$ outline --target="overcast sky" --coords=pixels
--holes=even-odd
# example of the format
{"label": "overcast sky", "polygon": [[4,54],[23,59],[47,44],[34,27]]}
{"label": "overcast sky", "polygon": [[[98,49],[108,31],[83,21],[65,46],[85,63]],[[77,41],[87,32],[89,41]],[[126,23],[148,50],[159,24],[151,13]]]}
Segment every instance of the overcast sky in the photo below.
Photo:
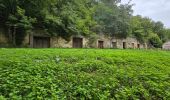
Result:
{"label": "overcast sky", "polygon": [[[134,15],[140,15],[151,18],[152,19],[156,21],[160,21],[164,23],[166,27],[170,28],[170,0],[132,0],[132,3],[135,4],[133,8],[134,12]],[[122,3],[126,3],[130,0],[122,0]]]}

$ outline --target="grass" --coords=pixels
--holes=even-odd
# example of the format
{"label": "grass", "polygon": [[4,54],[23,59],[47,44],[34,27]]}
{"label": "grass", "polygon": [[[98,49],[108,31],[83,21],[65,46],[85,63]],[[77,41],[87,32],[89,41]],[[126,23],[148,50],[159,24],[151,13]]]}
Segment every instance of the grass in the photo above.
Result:
{"label": "grass", "polygon": [[71,100],[78,99],[91,99],[95,100],[102,99],[109,100],[107,99],[120,100],[163,100],[170,99],[170,51],[150,50],[122,50],[102,49],[104,50],[96,49],[0,49],[0,99],[12,99],[16,100],[23,99],[27,100],[34,99],[67,99]]}

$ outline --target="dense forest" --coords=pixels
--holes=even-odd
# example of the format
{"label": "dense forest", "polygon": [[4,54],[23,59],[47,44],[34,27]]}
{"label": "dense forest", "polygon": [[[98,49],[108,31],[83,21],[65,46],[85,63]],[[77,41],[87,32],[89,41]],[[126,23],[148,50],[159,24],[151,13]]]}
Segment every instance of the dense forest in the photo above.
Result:
{"label": "dense forest", "polygon": [[125,38],[128,36],[133,36],[137,38],[141,42],[145,42],[152,45],[154,47],[161,47],[162,43],[170,39],[170,29],[165,28],[163,22],[156,22],[149,18],[143,17],[139,15],[134,17],[131,3],[125,4],[121,4],[121,0],[0,0],[0,27],[3,27],[7,31],[6,33],[9,37],[13,45],[19,45],[22,36],[23,38],[27,32],[34,29],[42,29],[48,32],[52,36],[60,36],[66,39],[72,35],[78,35],[78,34],[86,36],[93,34],[103,34],[107,35],[112,38],[113,37]]}

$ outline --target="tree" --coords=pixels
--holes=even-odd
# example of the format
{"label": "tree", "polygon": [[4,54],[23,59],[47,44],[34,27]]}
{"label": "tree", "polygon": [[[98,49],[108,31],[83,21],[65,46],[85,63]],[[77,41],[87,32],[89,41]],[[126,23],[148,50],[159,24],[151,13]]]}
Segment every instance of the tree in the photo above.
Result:
{"label": "tree", "polygon": [[155,22],[148,18],[140,16],[133,16],[132,6],[130,3],[122,5],[120,2],[122,0],[0,0],[0,18],[1,26],[5,26],[8,31],[8,34],[6,33],[9,38],[10,42],[14,45],[21,45],[24,38],[28,30],[40,28],[41,29],[48,32],[52,36],[62,37],[67,40],[69,40],[69,37],[73,35],[82,35],[87,36],[93,34],[103,34],[109,36],[111,41],[114,38],[125,38],[130,35],[134,36],[141,42],[150,42],[150,38],[154,36],[154,38],[158,36],[161,41],[163,42],[167,41],[170,37],[169,36],[169,30],[164,27],[163,23],[159,22]]}
{"label": "tree", "polygon": [[149,42],[153,47],[157,48],[161,48],[162,46],[162,42],[158,35],[156,34],[152,34],[149,38]]}
{"label": "tree", "polygon": [[135,16],[133,17],[132,17],[131,21],[131,25],[132,35],[136,37],[138,41],[139,40],[141,42],[146,42],[146,39],[144,35],[145,35],[144,32],[145,34],[144,29],[142,25],[142,17],[140,16]]}
{"label": "tree", "polygon": [[119,0],[111,0],[105,1],[107,0],[100,0],[102,1],[98,1],[98,5],[96,6],[96,10],[94,18],[96,21],[97,22],[96,29],[95,31],[99,33],[102,33],[110,36],[111,37],[119,37],[124,38],[128,36],[130,27],[130,19],[132,15],[131,5],[122,5],[118,6]]}
{"label": "tree", "polygon": [[59,1],[55,2],[54,6],[52,6],[50,12],[46,17],[45,24],[48,31],[54,35],[63,37],[63,38],[67,39],[72,35],[87,35],[92,33],[91,29],[90,31],[90,27],[92,27],[95,22],[92,18],[92,10],[93,10],[89,4],[90,0],[82,0],[68,1],[62,0],[64,1],[57,0]]}
{"label": "tree", "polygon": [[169,37],[168,36],[169,33],[162,23],[163,22],[156,22],[148,18],[144,17],[144,18],[141,16],[134,16],[131,21],[132,35],[134,35],[140,42],[144,42],[152,45],[153,47],[160,48],[163,42],[167,41]]}
{"label": "tree", "polygon": [[[0,0],[1,5],[0,7],[1,11],[0,13],[2,16],[0,18],[2,19],[0,19],[3,25],[7,27],[8,31],[8,35],[10,42],[14,45],[12,46],[16,46],[16,42],[18,39],[16,37],[16,33],[21,33],[17,31],[22,30],[27,30],[31,28],[32,26],[32,24],[31,23],[35,20],[29,17],[25,16],[25,10],[19,7],[19,3],[18,0],[2,0],[1,2]],[[23,34],[22,32],[21,34]]]}

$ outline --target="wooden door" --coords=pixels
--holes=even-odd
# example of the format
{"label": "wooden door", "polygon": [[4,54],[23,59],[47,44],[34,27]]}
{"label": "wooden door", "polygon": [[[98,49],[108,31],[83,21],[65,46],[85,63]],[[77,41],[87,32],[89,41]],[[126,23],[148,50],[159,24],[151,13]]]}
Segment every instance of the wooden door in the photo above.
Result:
{"label": "wooden door", "polygon": [[117,48],[117,42],[112,42],[112,46],[113,48]]}
{"label": "wooden door", "polygon": [[140,44],[137,44],[137,47],[140,48]]}
{"label": "wooden door", "polygon": [[104,41],[98,41],[98,48],[104,48]]}
{"label": "wooden door", "polygon": [[73,38],[73,48],[83,48],[83,39],[81,38]]}
{"label": "wooden door", "polygon": [[36,48],[50,48],[50,38],[48,37],[34,37],[33,40],[33,47]]}
{"label": "wooden door", "polygon": [[127,46],[126,42],[123,42],[123,49],[126,49],[127,47]]}
{"label": "wooden door", "polygon": [[133,43],[131,44],[133,49],[135,48],[135,44]]}

